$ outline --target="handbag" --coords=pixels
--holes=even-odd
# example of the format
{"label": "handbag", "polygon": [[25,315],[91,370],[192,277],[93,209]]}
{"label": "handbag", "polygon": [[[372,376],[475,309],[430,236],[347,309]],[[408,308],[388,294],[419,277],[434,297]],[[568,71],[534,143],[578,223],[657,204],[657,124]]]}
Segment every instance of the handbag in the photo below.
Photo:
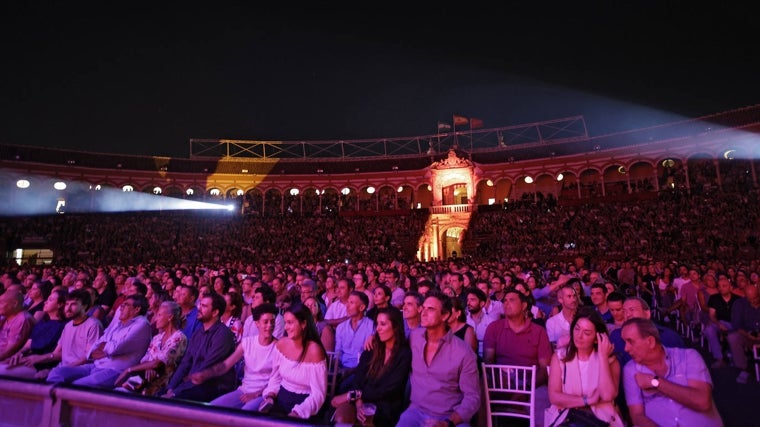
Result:
{"label": "handbag", "polygon": [[576,408],[564,408],[559,414],[549,427],[607,427],[611,424],[602,420],[601,420],[595,416],[592,412]]}

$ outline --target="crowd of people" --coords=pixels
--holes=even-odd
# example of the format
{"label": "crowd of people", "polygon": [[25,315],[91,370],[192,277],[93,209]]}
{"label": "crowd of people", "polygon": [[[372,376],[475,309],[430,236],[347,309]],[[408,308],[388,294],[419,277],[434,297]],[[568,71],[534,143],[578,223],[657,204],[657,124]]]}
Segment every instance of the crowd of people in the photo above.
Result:
{"label": "crowd of people", "polygon": [[[201,402],[217,406],[310,419],[331,413],[336,423],[364,422],[368,404],[377,425],[419,426],[427,418],[442,426],[476,424],[481,413],[480,362],[538,366],[536,397],[539,414],[563,419],[582,410],[613,425],[667,425],[688,419],[699,425],[723,425],[712,398],[710,373],[704,360],[675,330],[653,321],[653,312],[678,318],[688,311],[687,286],[710,294],[708,316],[693,317],[726,336],[741,383],[749,379],[747,360],[740,356],[748,346],[759,343],[760,307],[756,274],[715,263],[691,266],[654,262],[644,266],[652,275],[634,273],[634,286],[625,285],[626,266],[601,272],[587,267],[582,257],[553,269],[523,268],[520,263],[485,262],[477,265],[458,260],[373,265],[361,262],[297,267],[274,263],[213,271],[185,266],[152,269],[25,266],[9,270],[2,276],[0,354],[0,375]],[[337,388],[331,394],[327,382],[328,357],[335,356],[340,367]],[[725,354],[717,343],[712,369],[725,368]],[[243,307],[227,321],[221,322],[232,300]],[[678,282],[661,284],[667,270],[681,271]],[[728,305],[728,320],[717,319],[722,301]],[[92,315],[93,307],[105,313],[100,319]],[[101,279],[106,284],[97,290],[91,284]],[[548,297],[555,301],[541,306],[537,302]],[[671,306],[662,305],[672,290]],[[38,291],[45,302],[37,308]]]}
{"label": "crowd of people", "polygon": [[[480,362],[538,367],[536,397],[538,425],[555,425],[588,415],[611,425],[723,425],[712,395],[711,369],[736,369],[738,384],[750,381],[746,350],[760,341],[760,269],[754,239],[758,223],[748,194],[664,197],[647,204],[534,208],[478,214],[472,229],[501,236],[499,246],[461,259],[414,261],[398,242],[424,227],[424,217],[274,218],[203,217],[186,213],[79,215],[4,220],[0,222],[8,242],[33,232],[53,242],[60,251],[49,264],[7,264],[0,280],[0,375],[66,383],[166,399],[180,399],[248,411],[345,424],[362,423],[371,417],[376,425],[477,425],[484,420]],[[689,330],[704,333],[713,360],[705,360],[692,346]],[[334,389],[328,384],[328,366],[333,357],[340,368]],[[556,246],[571,238],[577,244],[572,252]],[[678,332],[669,325],[686,325]]]}

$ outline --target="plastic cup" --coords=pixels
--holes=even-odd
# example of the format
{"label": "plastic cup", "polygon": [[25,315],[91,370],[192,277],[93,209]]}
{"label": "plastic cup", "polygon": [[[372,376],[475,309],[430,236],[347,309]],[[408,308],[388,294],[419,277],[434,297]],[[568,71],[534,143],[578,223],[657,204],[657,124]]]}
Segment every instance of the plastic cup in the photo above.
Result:
{"label": "plastic cup", "polygon": [[364,425],[369,426],[373,426],[373,419],[376,412],[376,405],[369,403],[364,403],[362,406],[362,412],[365,416],[365,420]]}

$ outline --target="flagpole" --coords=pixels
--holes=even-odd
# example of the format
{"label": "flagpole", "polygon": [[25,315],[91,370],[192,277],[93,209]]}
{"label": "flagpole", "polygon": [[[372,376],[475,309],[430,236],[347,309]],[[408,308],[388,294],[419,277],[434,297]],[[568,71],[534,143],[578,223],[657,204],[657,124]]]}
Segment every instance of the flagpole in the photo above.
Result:
{"label": "flagpole", "polygon": [[452,120],[454,135],[454,147],[458,148],[458,136],[456,128],[456,115],[452,113]]}
{"label": "flagpole", "polygon": [[471,116],[469,121],[470,133],[470,142],[471,146],[470,151],[472,154],[473,148],[473,133],[472,122],[472,118]]}

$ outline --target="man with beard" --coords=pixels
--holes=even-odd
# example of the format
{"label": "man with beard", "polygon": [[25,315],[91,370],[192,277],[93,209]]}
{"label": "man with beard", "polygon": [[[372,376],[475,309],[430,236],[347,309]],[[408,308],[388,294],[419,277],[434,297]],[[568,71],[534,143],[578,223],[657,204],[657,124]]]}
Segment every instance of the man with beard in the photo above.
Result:
{"label": "man with beard", "polygon": [[36,369],[61,361],[57,366],[78,366],[87,362],[87,355],[94,344],[101,336],[103,329],[101,323],[96,319],[86,316],[91,299],[88,292],[81,290],[76,290],[67,294],[64,309],[65,318],[68,322],[65,326],[55,349],[50,353],[36,355],[32,354],[22,357],[3,374],[23,378],[30,378],[45,379],[49,373],[51,369]]}
{"label": "man with beard", "polygon": [[225,373],[195,385],[189,378],[191,374],[202,371],[222,362],[233,353],[236,347],[235,337],[229,328],[220,322],[220,317],[226,307],[226,302],[220,294],[206,294],[201,297],[198,313],[198,320],[201,326],[190,339],[184,356],[168,384],[164,397],[208,402],[235,389],[237,385],[237,378],[235,369],[230,369]]}
{"label": "man with beard", "polygon": [[116,380],[123,370],[138,363],[147,350],[152,338],[151,326],[145,317],[148,307],[148,303],[144,295],[130,295],[122,304],[118,319],[114,319],[102,335],[94,344],[88,355],[88,363],[77,366],[60,366],[53,369],[48,376],[48,381],[56,383],[61,382],[100,388],[112,389]]}
{"label": "man with beard", "polygon": [[467,323],[473,327],[478,341],[478,355],[481,359],[483,355],[483,341],[488,325],[496,319],[488,315],[484,309],[487,301],[487,297],[485,293],[478,288],[469,288],[464,291],[467,309]]}

